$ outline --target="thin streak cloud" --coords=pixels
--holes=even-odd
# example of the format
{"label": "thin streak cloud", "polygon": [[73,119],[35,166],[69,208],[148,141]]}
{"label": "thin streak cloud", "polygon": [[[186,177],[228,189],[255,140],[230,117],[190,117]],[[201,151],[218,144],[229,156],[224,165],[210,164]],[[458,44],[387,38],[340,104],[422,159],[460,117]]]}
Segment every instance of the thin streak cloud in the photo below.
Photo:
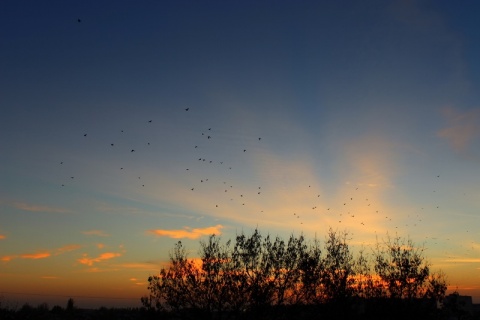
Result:
{"label": "thin streak cloud", "polygon": [[70,244],[72,245],[67,245],[62,247],[55,250],[55,255],[59,255],[64,253],[76,250],[82,247],[80,246],[82,245],[74,244]]}
{"label": "thin streak cloud", "polygon": [[200,228],[196,228],[192,229],[186,226],[185,229],[169,230],[159,229],[153,230],[149,230],[146,232],[159,236],[164,237],[168,237],[176,239],[183,238],[193,239],[197,239],[202,236],[215,234],[216,235],[221,235],[221,229],[225,227],[221,225],[217,225],[212,227]]}
{"label": "thin streak cloud", "polygon": [[40,205],[34,205],[22,202],[16,202],[12,203],[13,207],[24,211],[35,212],[39,212],[60,213],[65,213],[69,212],[69,210],[62,208],[48,206]]}
{"label": "thin streak cloud", "polygon": [[456,258],[454,259],[449,259],[445,260],[446,262],[463,263],[480,263],[480,258]]}
{"label": "thin streak cloud", "polygon": [[24,254],[20,255],[21,258],[26,259],[42,259],[47,258],[51,256],[51,253],[46,251],[42,252],[40,252],[29,254]]}
{"label": "thin streak cloud", "polygon": [[19,259],[17,258],[26,259],[35,259],[33,260],[48,258],[52,256],[56,256],[69,252],[79,249],[81,245],[76,244],[72,244],[70,245],[66,245],[62,247],[52,250],[47,250],[41,251],[34,253],[19,254],[11,255],[4,256],[0,258],[0,261],[8,262],[14,259]]}

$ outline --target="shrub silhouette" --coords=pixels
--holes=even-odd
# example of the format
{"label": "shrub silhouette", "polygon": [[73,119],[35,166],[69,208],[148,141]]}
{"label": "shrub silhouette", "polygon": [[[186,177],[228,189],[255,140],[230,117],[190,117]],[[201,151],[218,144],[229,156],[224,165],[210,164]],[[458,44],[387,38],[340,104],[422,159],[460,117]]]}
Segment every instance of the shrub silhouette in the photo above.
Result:
{"label": "shrub silhouette", "polygon": [[161,269],[159,274],[148,277],[149,295],[141,298],[144,308],[166,311],[183,318],[287,318],[291,316],[312,318],[320,315],[342,317],[354,316],[381,317],[397,308],[403,310],[398,316],[426,310],[423,318],[436,315],[436,302],[444,299],[446,288],[445,275],[441,273],[430,273],[430,266],[423,255],[424,248],[415,246],[414,242],[397,237],[378,243],[373,251],[373,262],[362,249],[355,258],[347,242],[349,233],[329,230],[323,248],[317,239],[308,242],[303,235],[297,236],[291,235],[286,242],[277,236],[274,240],[268,235],[264,238],[256,228],[249,237],[243,233],[237,235],[234,244],[229,241],[223,244],[218,236],[212,235],[205,241],[200,241],[200,260],[189,259],[181,241],[177,242],[170,255],[170,265]]}

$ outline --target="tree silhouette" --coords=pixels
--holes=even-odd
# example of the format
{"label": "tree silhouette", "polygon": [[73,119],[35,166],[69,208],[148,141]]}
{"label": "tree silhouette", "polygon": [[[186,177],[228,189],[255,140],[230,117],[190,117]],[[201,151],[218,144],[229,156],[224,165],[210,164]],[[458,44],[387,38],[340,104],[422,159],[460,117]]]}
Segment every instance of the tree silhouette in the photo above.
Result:
{"label": "tree silhouette", "polygon": [[[332,315],[346,316],[357,313],[366,306],[368,314],[382,316],[380,312],[390,312],[395,307],[426,306],[430,316],[434,303],[443,299],[446,289],[445,275],[441,273],[430,273],[430,267],[423,255],[424,247],[415,247],[414,242],[397,237],[378,243],[373,251],[373,262],[362,248],[355,258],[348,244],[348,233],[329,230],[322,251],[319,240],[307,241],[303,235],[297,236],[291,235],[287,242],[277,236],[273,239],[268,235],[264,238],[256,228],[251,235],[240,234],[236,236],[234,245],[229,241],[223,244],[218,236],[212,235],[205,241],[200,242],[199,259],[188,259],[185,248],[179,240],[170,254],[170,263],[156,275],[149,277],[149,295],[141,298],[143,305],[149,309],[167,311],[183,318],[243,318],[248,317],[259,318],[310,317],[321,312]],[[387,307],[378,308],[381,304]]]}

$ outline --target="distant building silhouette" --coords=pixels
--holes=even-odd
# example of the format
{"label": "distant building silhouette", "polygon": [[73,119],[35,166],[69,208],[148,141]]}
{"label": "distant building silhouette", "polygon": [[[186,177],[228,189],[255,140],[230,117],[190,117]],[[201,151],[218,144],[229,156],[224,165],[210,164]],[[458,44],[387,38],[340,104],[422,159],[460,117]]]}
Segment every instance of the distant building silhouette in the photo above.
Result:
{"label": "distant building silhouette", "polygon": [[456,292],[445,297],[443,302],[443,306],[446,310],[449,316],[448,319],[451,320],[464,319],[466,315],[468,318],[474,316],[474,306],[472,296],[466,296],[460,295]]}

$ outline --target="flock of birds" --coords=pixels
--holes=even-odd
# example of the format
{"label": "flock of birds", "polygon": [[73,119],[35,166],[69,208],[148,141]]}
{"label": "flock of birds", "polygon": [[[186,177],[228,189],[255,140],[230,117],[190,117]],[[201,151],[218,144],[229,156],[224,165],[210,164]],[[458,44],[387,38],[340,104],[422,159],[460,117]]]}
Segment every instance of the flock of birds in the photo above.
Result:
{"label": "flock of birds", "polygon": [[[352,187],[350,196],[340,203],[329,207],[324,204],[329,201],[323,199],[320,191],[316,190],[310,185],[306,184],[303,191],[307,195],[311,195],[311,206],[308,212],[305,208],[292,212],[292,216],[299,224],[303,225],[305,221],[311,222],[312,214],[317,217],[319,213],[326,214],[333,218],[336,217],[339,224],[355,221],[357,225],[368,228],[367,221],[354,211],[363,206],[376,216],[383,216],[386,222],[392,222],[393,217],[382,213],[369,198],[364,196],[367,193],[361,193],[358,187]],[[218,199],[227,199],[232,203],[237,203],[243,207],[248,207],[248,200],[254,195],[259,197],[265,194],[264,190],[261,185],[255,186],[254,192],[235,187],[234,181],[225,179],[221,183],[221,188],[218,181],[216,187],[208,190],[221,191],[222,195],[216,195],[211,198]],[[195,162],[203,164],[214,165],[222,167],[222,170],[233,170],[233,165],[221,160],[217,160],[209,159],[207,155],[200,155],[203,149],[201,142],[193,145],[193,154]],[[212,180],[206,176],[195,181],[191,181],[189,188],[190,192],[196,192],[206,188],[206,185],[212,183]],[[214,130],[211,126],[200,132],[200,138],[205,140],[209,143],[213,142]],[[198,172],[202,170],[202,165],[192,163],[192,166],[185,168],[186,172],[191,173],[195,171]],[[423,221],[420,214],[416,214],[416,220],[409,226],[416,226]],[[247,154],[247,147],[245,146],[237,151],[239,157],[242,154]],[[221,200],[212,204],[212,208],[222,208]],[[116,142],[112,141],[109,145],[110,148],[116,148]],[[256,143],[262,143],[262,137],[255,137]],[[83,133],[83,138],[90,138],[89,133],[87,132]],[[136,153],[136,148],[129,148],[129,153]],[[145,121],[147,125],[152,125],[153,119]],[[183,108],[183,112],[190,112],[190,107]],[[68,178],[72,181],[76,177],[72,175]],[[222,173],[215,175],[216,181]],[[60,185],[64,187],[68,184],[64,182]],[[258,213],[263,213],[265,209],[260,209]],[[118,170],[124,170],[124,167],[119,167]],[[64,161],[60,161],[60,165],[64,165]],[[145,183],[141,183],[141,187],[145,187]],[[397,224],[394,229],[398,229],[399,225]],[[146,142],[147,146],[150,146],[150,142]],[[258,205],[258,198],[254,200]],[[124,130],[119,130],[123,134]],[[139,181],[142,176],[138,176]],[[436,178],[440,178],[439,174]],[[413,220],[409,216],[409,220]]]}
{"label": "flock of birds", "polygon": [[[267,183],[264,187],[258,180],[256,186],[254,181],[248,185],[235,183],[239,176],[243,178],[250,173],[245,173],[245,166],[241,165],[252,148],[253,153],[264,144],[262,137],[249,137],[243,146],[239,145],[237,149],[225,149],[224,145],[216,144],[217,132],[213,127],[207,127],[196,133],[191,146],[190,165],[184,168],[185,175],[182,181],[186,181],[185,189],[192,198],[197,197],[211,199],[210,209],[204,207],[203,210],[218,210],[211,215],[219,217],[222,209],[232,209],[241,214],[255,214],[260,221],[273,215],[261,215],[269,210],[265,200],[276,197]],[[306,181],[303,190],[294,190],[302,193],[311,201],[311,206],[300,206],[291,212],[291,216],[282,218],[302,228],[306,226],[332,223],[340,227],[366,229],[371,231],[373,227],[381,235],[388,231],[392,231],[409,234],[416,227],[428,222],[423,213],[429,210],[440,209],[439,205],[431,205],[420,208],[415,212],[401,217],[388,212],[369,197],[369,187],[351,185],[349,195],[343,200],[331,201],[328,195],[323,195],[321,191],[313,187],[315,181]],[[441,243],[445,245],[452,239],[440,234],[424,235],[425,241],[434,244]],[[234,153],[235,163],[226,159],[218,159],[230,151]],[[69,182],[64,181],[60,186],[65,187],[76,178],[73,174],[68,177]],[[141,187],[147,186],[138,174],[135,178]],[[134,146],[123,151],[134,154],[138,151]],[[116,148],[118,143],[111,141],[107,147]],[[83,132],[83,138],[88,139],[92,137],[88,132]],[[145,125],[152,125],[155,121],[151,119],[145,121]],[[189,113],[191,108],[183,108],[182,112]],[[441,180],[441,175],[435,175],[433,179]],[[125,172],[125,167],[121,166],[117,169]],[[148,148],[151,142],[143,142]],[[127,133],[123,130],[119,130],[122,135]],[[61,160],[59,165],[64,165],[65,161]],[[213,150],[212,154],[207,153]]]}
{"label": "flock of birds", "polygon": [[[386,222],[391,222],[395,224],[387,227],[394,227],[394,229],[399,229],[400,221],[394,221],[392,216],[382,214],[378,208],[374,209],[374,205],[367,196],[362,200],[363,204],[354,203],[353,191],[359,191],[358,186],[352,191],[352,195],[341,204],[335,208],[322,206],[323,201],[318,202],[321,198],[321,194],[317,193],[311,191],[311,185],[308,185],[308,189],[303,190],[308,194],[316,194],[316,197],[312,195],[312,201],[311,212],[292,212],[293,217],[301,224],[303,224],[301,217],[308,216],[313,212],[318,212],[322,210],[324,214],[336,215],[339,224],[348,220],[355,219],[360,226],[367,227],[364,219],[352,212],[362,206],[369,208],[372,215],[384,217]],[[410,222],[403,225],[406,227],[415,227],[423,222],[422,213],[417,213],[415,217],[408,215],[406,220]],[[247,198],[246,192],[239,191],[235,196],[230,196],[228,200],[233,201],[239,199],[241,206],[245,206]],[[189,188],[191,192],[197,191],[209,182],[209,178],[204,178],[192,184]],[[231,195],[234,188],[234,184],[223,181],[223,193]],[[207,132],[202,132],[201,135],[208,140],[212,140],[212,128],[208,128]],[[196,161],[210,164],[214,164],[214,160],[209,160],[204,156],[199,156]],[[256,192],[258,196],[262,195],[262,187],[258,186]],[[218,209],[221,206],[218,202],[211,206]],[[191,108],[187,107],[183,109],[187,113]],[[224,165],[224,161],[218,161],[218,165]],[[131,148],[130,153],[136,152],[135,148]],[[228,170],[232,170],[232,165],[227,165]],[[193,149],[200,149],[199,145],[195,145]],[[246,153],[248,149],[244,148],[241,152]],[[78,18],[76,22],[81,23],[82,19]],[[109,146],[116,147],[113,141]],[[437,241],[437,237],[430,237],[429,238]],[[148,120],[147,123],[151,124],[153,120]],[[186,171],[194,171],[189,168],[186,168]],[[82,135],[87,138],[87,132]],[[70,176],[70,179],[74,180],[74,176]],[[440,174],[435,177],[440,179]],[[354,207],[351,211],[347,208]],[[259,136],[258,141],[263,140]],[[150,141],[146,144],[150,147]],[[121,167],[118,169],[122,170],[125,168]],[[425,209],[422,207],[419,212]],[[62,183],[63,188],[66,183]],[[436,210],[440,207],[436,205]],[[261,214],[265,210],[260,210]],[[429,239],[426,235],[424,239]],[[140,186],[145,187],[143,183]],[[63,164],[62,160],[59,164]],[[138,179],[142,179],[139,175]],[[121,130],[122,134],[125,131]]]}

